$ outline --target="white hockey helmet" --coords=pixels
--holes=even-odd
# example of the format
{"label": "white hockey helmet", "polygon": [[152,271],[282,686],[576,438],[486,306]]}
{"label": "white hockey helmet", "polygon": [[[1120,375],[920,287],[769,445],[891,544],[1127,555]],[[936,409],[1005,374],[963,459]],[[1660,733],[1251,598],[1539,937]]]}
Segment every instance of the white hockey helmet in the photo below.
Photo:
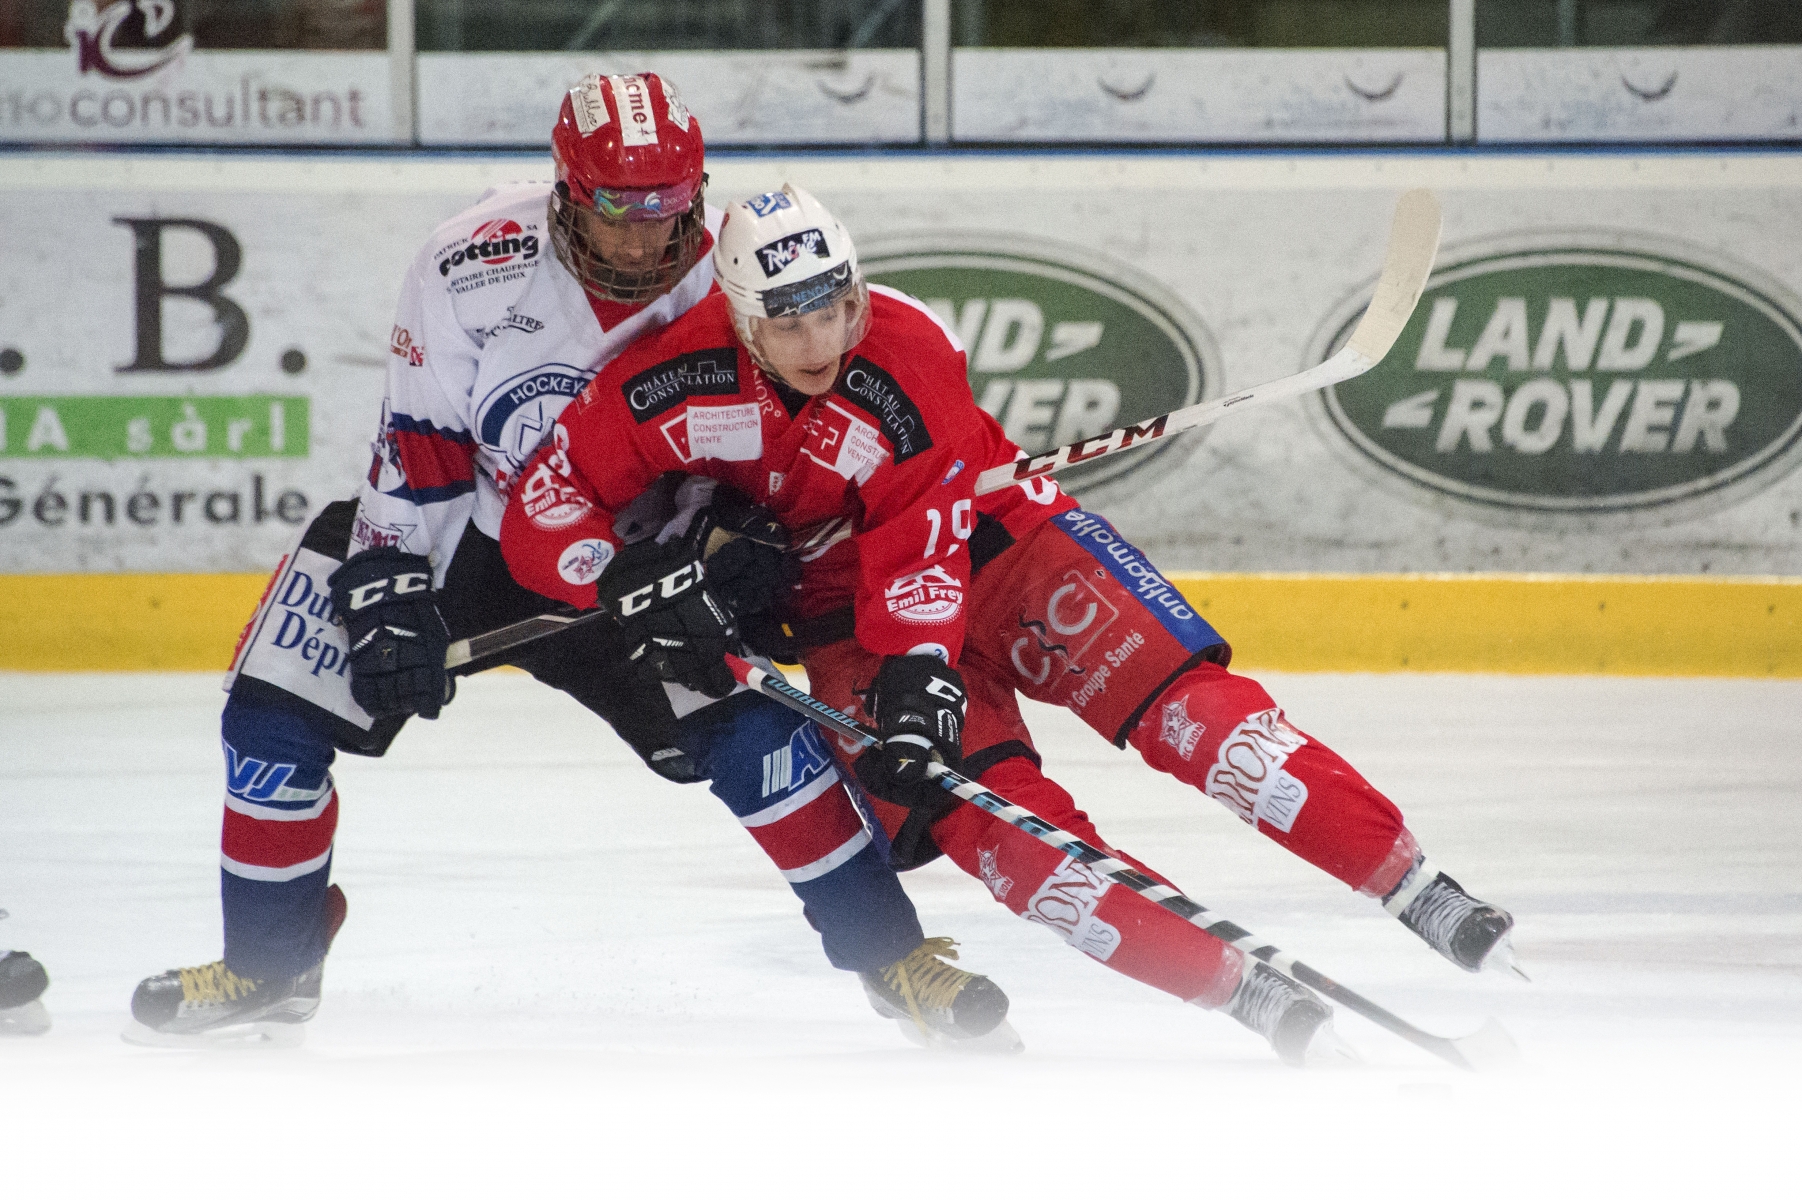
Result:
{"label": "white hockey helmet", "polygon": [[850,235],[824,205],[804,190],[786,183],[781,190],[757,195],[729,207],[714,250],[715,277],[730,300],[737,332],[760,366],[775,375],[760,339],[767,321],[805,316],[846,300],[849,304],[842,355],[861,341],[869,325],[869,297]]}

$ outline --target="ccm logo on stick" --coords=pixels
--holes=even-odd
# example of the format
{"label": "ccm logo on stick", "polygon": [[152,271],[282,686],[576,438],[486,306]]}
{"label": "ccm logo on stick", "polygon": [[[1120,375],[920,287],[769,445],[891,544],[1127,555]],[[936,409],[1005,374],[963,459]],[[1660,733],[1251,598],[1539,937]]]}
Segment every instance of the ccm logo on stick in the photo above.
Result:
{"label": "ccm logo on stick", "polygon": [[351,602],[350,606],[353,611],[363,609],[384,599],[383,590],[392,584],[393,595],[399,596],[430,590],[429,574],[409,571],[387,579],[379,580],[353,588],[350,593]]}

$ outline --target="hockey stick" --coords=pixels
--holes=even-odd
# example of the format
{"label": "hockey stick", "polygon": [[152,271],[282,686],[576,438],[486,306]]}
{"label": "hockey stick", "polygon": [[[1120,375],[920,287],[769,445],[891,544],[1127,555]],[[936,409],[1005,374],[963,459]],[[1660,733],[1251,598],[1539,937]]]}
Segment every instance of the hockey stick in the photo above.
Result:
{"label": "hockey stick", "polygon": [[1345,346],[1324,362],[1307,370],[1208,402],[1183,408],[1051,451],[984,470],[978,475],[975,491],[979,496],[1107,455],[1156,443],[1179,433],[1213,423],[1230,410],[1313,391],[1366,373],[1386,356],[1411,316],[1431,271],[1438,244],[1441,222],[1440,205],[1432,193],[1420,188],[1404,193],[1397,204],[1384,265],[1371,301]]}
{"label": "hockey stick", "polygon": [[[1507,1062],[1519,1052],[1511,1038],[1493,1018],[1474,1034],[1460,1038],[1446,1038],[1427,1033],[1197,903],[1170,886],[1155,881],[1134,868],[936,762],[927,769],[944,789],[1088,866],[1102,876],[1135,891],[1289,977],[1452,1064],[1470,1071]],[[737,680],[867,748],[878,744],[876,731],[773,674],[729,653],[725,659]]]}
{"label": "hockey stick", "polygon": [[[1430,191],[1418,189],[1404,193],[1397,204],[1384,264],[1371,301],[1345,346],[1325,362],[1305,371],[1219,399],[1181,409],[1052,451],[983,470],[977,477],[975,494],[986,494],[1111,454],[1145,446],[1185,431],[1213,423],[1230,410],[1305,393],[1361,375],[1376,365],[1388,353],[1412,314],[1431,271],[1438,244],[1441,220],[1439,203]],[[601,614],[569,612],[527,619],[450,645],[446,658],[446,669],[467,668],[473,660],[497,655]],[[833,521],[821,525],[808,540],[792,548],[802,559],[850,533],[847,522]]]}
{"label": "hockey stick", "polygon": [[[446,652],[445,665],[447,671],[463,674],[477,673],[487,667],[470,665],[476,660],[493,657],[568,628],[610,615],[605,609],[579,610],[562,605],[559,610],[525,619],[451,643]],[[850,522],[838,519],[822,524],[809,539],[796,546],[782,546],[806,560],[807,553],[818,551],[835,534],[844,535]],[[708,547],[710,553],[720,547],[718,540],[725,531],[715,530],[710,536]]]}

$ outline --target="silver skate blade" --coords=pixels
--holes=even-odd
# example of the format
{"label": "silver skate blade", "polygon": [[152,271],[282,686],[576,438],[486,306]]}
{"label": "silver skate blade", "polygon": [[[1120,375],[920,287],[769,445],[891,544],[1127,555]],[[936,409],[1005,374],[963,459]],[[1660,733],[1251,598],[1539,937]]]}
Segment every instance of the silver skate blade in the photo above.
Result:
{"label": "silver skate blade", "polygon": [[1318,1028],[1305,1050],[1303,1066],[1309,1070],[1332,1070],[1352,1068],[1363,1065],[1363,1060],[1356,1050],[1340,1038],[1329,1021]]}
{"label": "silver skate blade", "polygon": [[0,1009],[0,1036],[41,1036],[51,1028],[51,1016],[40,1000],[33,1000],[23,1005]]}
{"label": "silver skate blade", "polygon": [[1518,1044],[1497,1020],[1490,1017],[1478,1031],[1466,1037],[1447,1039],[1473,1070],[1484,1071],[1508,1067],[1517,1062],[1520,1056]]}
{"label": "silver skate blade", "polygon": [[128,1043],[152,1048],[215,1051],[296,1048],[304,1042],[307,1030],[303,1024],[286,1022],[253,1022],[193,1033],[172,1033],[157,1031],[133,1020],[121,1032],[121,1039]]}
{"label": "silver skate blade", "polygon": [[911,1044],[927,1050],[964,1055],[1005,1056],[1021,1053],[1024,1049],[1023,1041],[1005,1018],[993,1029],[982,1035],[966,1038],[958,1038],[936,1030],[923,1030],[909,1018],[893,1018],[901,1033]]}
{"label": "silver skate blade", "polygon": [[939,1034],[940,1042],[933,1048],[966,1055],[1006,1056],[1024,1052],[1024,1042],[1008,1021],[1004,1017],[995,1027],[986,1033],[972,1038],[954,1038]]}
{"label": "silver skate blade", "polygon": [[1504,934],[1491,949],[1479,966],[1479,971],[1492,971],[1504,974],[1510,974],[1522,981],[1532,983],[1531,979],[1520,965],[1509,934]]}

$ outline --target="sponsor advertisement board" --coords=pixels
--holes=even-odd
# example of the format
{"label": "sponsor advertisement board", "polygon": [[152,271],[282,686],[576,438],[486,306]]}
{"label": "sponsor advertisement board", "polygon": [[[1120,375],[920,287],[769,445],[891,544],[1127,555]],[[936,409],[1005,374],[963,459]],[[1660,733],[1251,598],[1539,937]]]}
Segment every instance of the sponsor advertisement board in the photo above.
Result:
{"label": "sponsor advertisement board", "polygon": [[[1094,155],[714,156],[710,195],[717,203],[795,181],[830,203],[858,239],[872,280],[918,294],[966,343],[975,398],[1032,451],[1298,371],[1330,354],[1370,294],[1395,197],[1408,186],[1435,186],[1447,213],[1444,251],[1415,316],[1382,366],[1326,393],[1278,403],[1069,475],[1071,485],[1170,572],[1541,572],[1767,576],[1802,574],[1802,182],[1802,161],[1779,156]],[[405,266],[431,231],[495,182],[546,175],[539,157],[107,156],[11,155],[0,197],[16,226],[42,231],[0,262],[0,573],[259,571],[271,567],[304,519],[352,489],[370,467],[388,361],[413,350],[394,341],[393,305]]]}
{"label": "sponsor advertisement board", "polygon": [[285,51],[200,49],[180,27],[173,4],[132,3],[128,0],[71,0],[63,30],[64,49],[0,49],[0,142],[279,144],[375,143],[411,140],[411,130],[397,126],[392,104],[389,56],[383,51]]}

